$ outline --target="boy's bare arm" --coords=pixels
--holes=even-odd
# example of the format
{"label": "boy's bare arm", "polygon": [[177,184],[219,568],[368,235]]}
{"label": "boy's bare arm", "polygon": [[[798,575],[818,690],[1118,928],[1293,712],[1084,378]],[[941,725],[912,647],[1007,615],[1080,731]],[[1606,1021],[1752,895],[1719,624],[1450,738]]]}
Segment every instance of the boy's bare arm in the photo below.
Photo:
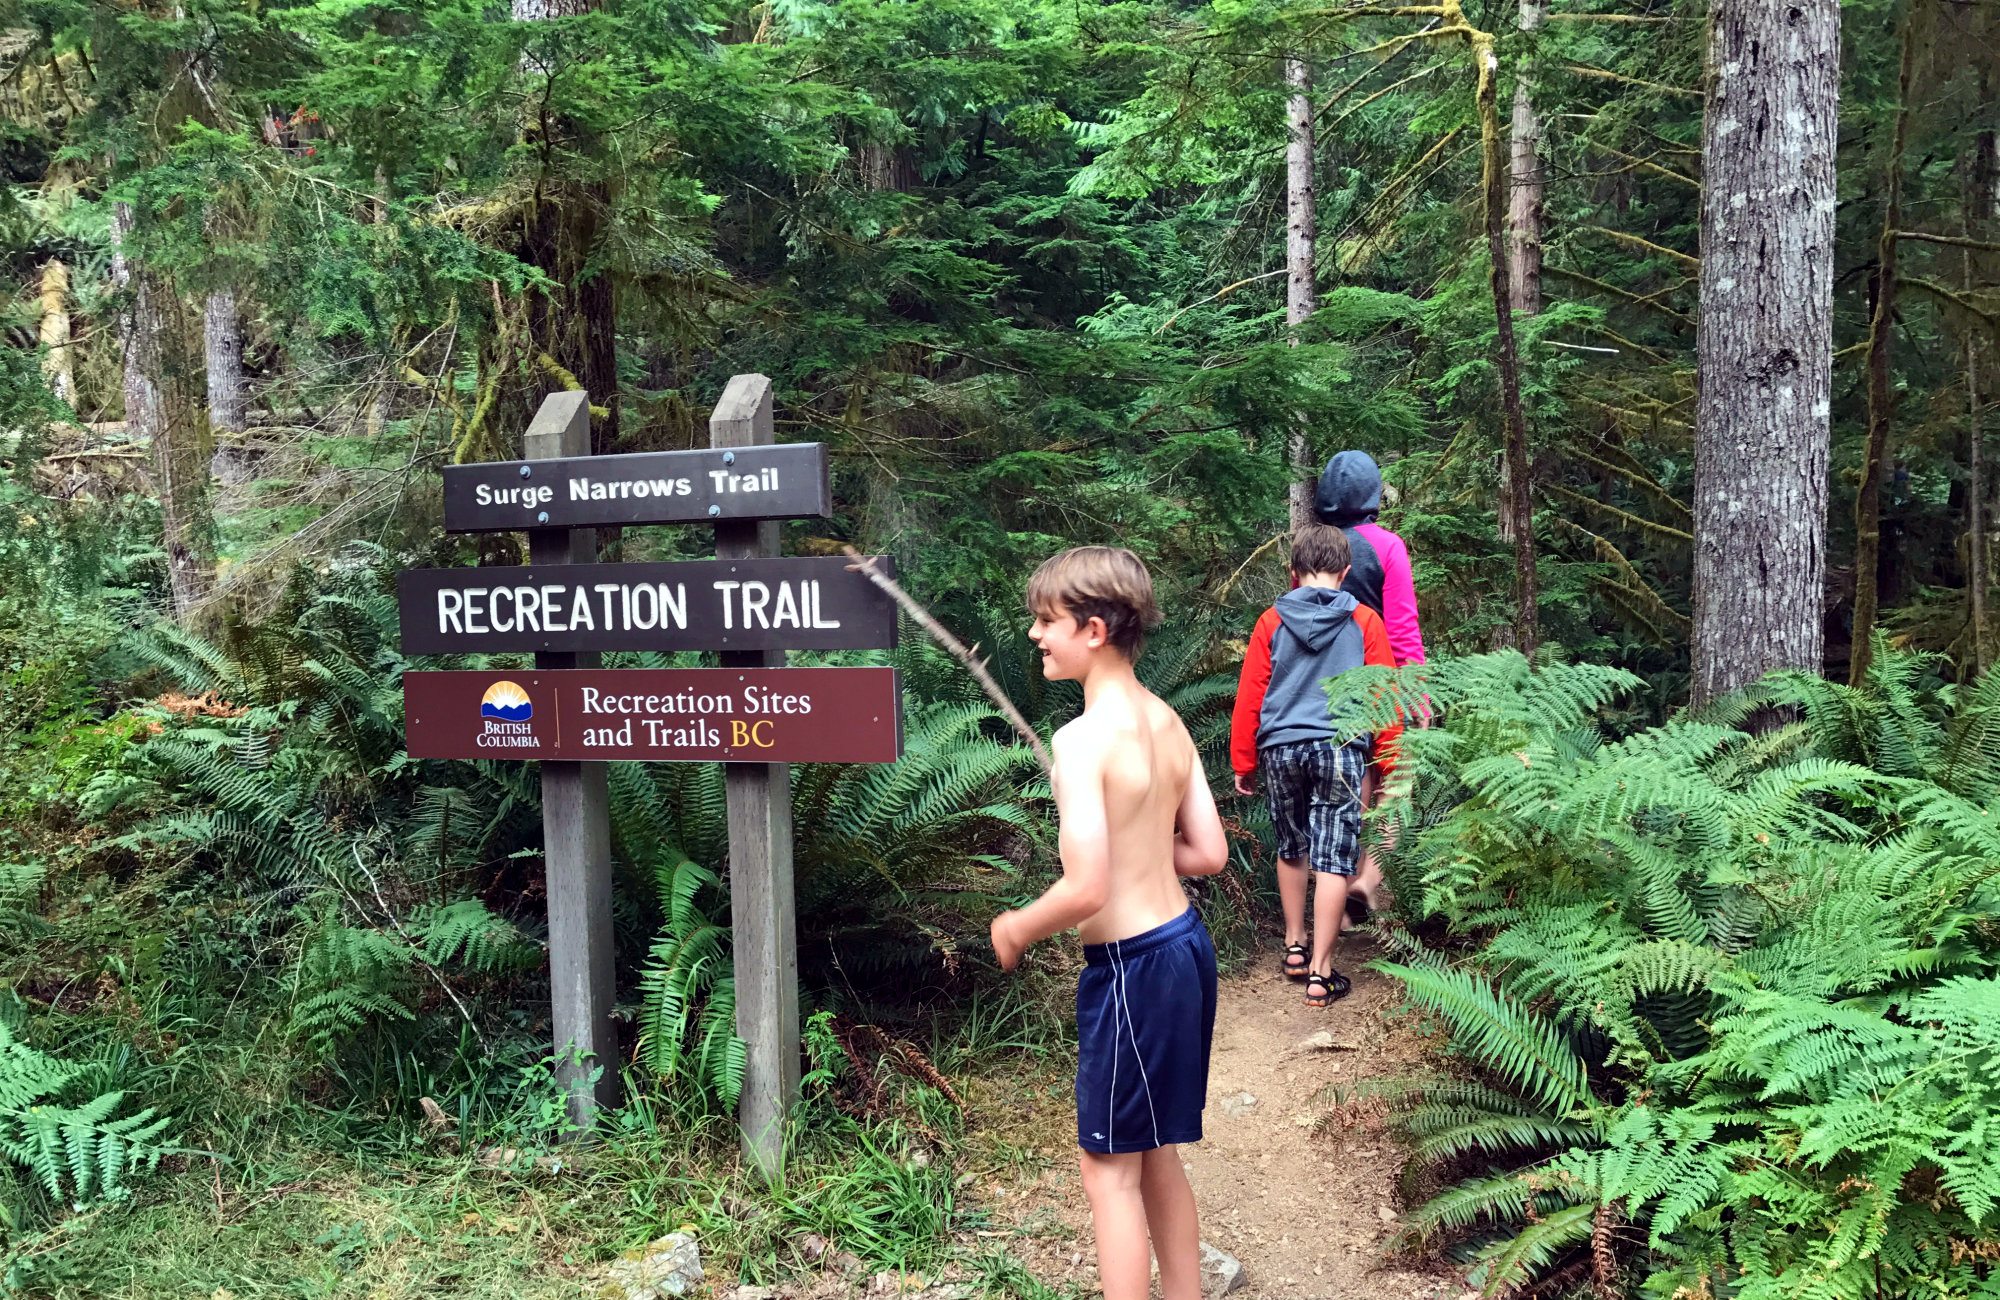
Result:
{"label": "boy's bare arm", "polygon": [[991,938],[1002,969],[1012,970],[1024,950],[1033,943],[1079,925],[1102,909],[1110,894],[1110,855],[1108,817],[1104,796],[1105,746],[1094,735],[1066,728],[1054,737],[1053,785],[1057,806],[1062,877],[1029,907],[1001,913],[991,924]]}
{"label": "boy's bare arm", "polygon": [[1187,784],[1177,814],[1177,833],[1174,844],[1174,864],[1177,874],[1184,876],[1216,874],[1226,866],[1228,859],[1227,839],[1197,750],[1192,757]]}

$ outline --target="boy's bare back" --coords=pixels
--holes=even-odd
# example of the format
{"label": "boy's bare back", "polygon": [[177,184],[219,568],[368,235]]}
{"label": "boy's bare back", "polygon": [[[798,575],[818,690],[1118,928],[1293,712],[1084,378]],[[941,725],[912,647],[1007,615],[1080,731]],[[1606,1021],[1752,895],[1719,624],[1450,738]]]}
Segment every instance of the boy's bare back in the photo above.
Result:
{"label": "boy's bare back", "polygon": [[[1101,815],[1109,862],[1109,888],[1104,906],[1079,926],[1084,943],[1104,943],[1137,935],[1175,918],[1188,907],[1174,863],[1177,828],[1192,799],[1213,804],[1190,736],[1174,709],[1134,681],[1100,693],[1079,716],[1056,733],[1054,781],[1063,836],[1090,834],[1089,822]],[[1088,785],[1094,783],[1100,793],[1093,801]]]}

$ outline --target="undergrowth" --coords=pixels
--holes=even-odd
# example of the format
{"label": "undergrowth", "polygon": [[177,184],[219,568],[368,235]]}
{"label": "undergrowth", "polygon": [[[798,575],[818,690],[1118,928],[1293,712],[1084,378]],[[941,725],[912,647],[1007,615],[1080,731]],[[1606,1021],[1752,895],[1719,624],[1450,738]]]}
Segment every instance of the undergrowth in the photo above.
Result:
{"label": "undergrowth", "polygon": [[1376,714],[1428,704],[1437,725],[1406,733],[1401,782],[1413,797],[1391,802],[1379,826],[1403,921],[1390,935],[1402,958],[1380,967],[1403,981],[1410,1004],[1446,1027],[1456,1072],[1350,1089],[1348,1101],[1386,1100],[1412,1151],[1412,1185],[1437,1187],[1402,1219],[1401,1244],[1461,1257],[1486,1295],[1588,1282],[1602,1293],[1765,1300],[1992,1297],[2000,1286],[2000,1075],[2000,674],[1961,689],[1938,680],[1928,660],[1884,648],[1858,690],[1791,673],[1699,714],[1617,736],[1598,719],[1638,683],[1617,670],[1492,654],[1345,683]]}

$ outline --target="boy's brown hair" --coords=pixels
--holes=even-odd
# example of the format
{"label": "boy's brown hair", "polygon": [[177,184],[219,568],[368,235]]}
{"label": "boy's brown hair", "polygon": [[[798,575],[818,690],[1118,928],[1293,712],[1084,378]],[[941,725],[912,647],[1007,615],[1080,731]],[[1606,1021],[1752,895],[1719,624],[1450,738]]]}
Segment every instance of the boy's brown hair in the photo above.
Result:
{"label": "boy's brown hair", "polygon": [[1094,616],[1103,620],[1109,643],[1134,660],[1142,648],[1145,631],[1161,623],[1150,576],[1142,561],[1129,549],[1104,546],[1085,546],[1068,549],[1045,560],[1029,580],[1025,599],[1030,612],[1051,621],[1061,613],[1074,617],[1079,628]]}
{"label": "boy's brown hair", "polygon": [[1336,576],[1351,566],[1351,548],[1344,530],[1338,527],[1317,523],[1308,523],[1295,530],[1292,537],[1290,568],[1295,575],[1322,573]]}

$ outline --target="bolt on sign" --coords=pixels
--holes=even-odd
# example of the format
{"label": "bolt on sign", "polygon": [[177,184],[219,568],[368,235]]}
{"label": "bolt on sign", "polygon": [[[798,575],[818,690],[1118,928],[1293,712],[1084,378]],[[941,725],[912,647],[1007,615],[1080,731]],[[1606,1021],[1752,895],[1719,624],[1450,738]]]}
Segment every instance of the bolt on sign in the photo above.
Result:
{"label": "bolt on sign", "polygon": [[548,528],[827,517],[832,512],[828,468],[824,444],[805,443],[458,465],[444,469],[445,529],[452,532],[485,532]]}
{"label": "bolt on sign", "polygon": [[412,654],[530,651],[822,650],[893,647],[897,642],[897,610],[893,599],[838,557],[784,557],[763,559],[410,570],[397,575],[403,650]]}
{"label": "bolt on sign", "polygon": [[894,762],[901,750],[900,683],[894,668],[801,668],[756,669],[492,670],[415,673],[406,678],[407,749],[412,758],[860,763]]}

